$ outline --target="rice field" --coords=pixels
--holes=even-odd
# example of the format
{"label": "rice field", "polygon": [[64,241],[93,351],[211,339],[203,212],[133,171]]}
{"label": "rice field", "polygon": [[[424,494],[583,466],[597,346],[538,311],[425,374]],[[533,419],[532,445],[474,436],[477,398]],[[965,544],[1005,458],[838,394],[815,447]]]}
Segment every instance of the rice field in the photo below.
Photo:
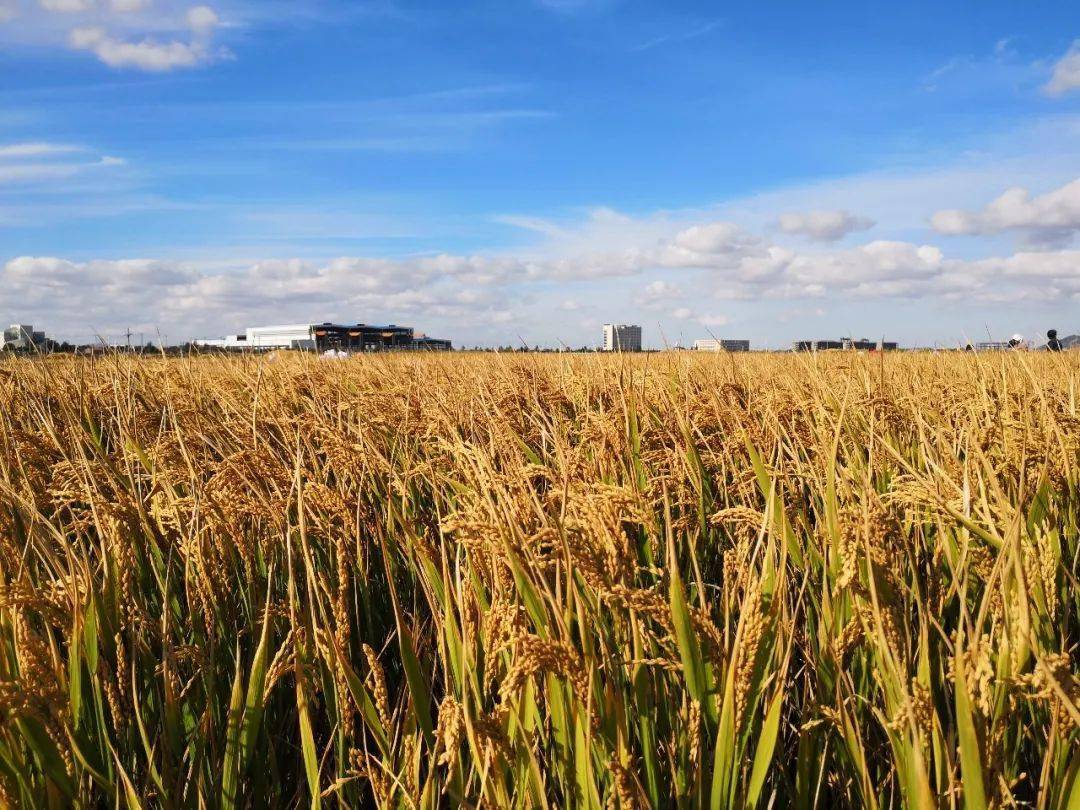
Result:
{"label": "rice field", "polygon": [[1080,355],[699,356],[673,353],[634,357],[523,355],[389,355],[331,362],[312,357],[15,360],[0,362],[0,804],[15,807],[763,808],[767,807],[1080,808]]}

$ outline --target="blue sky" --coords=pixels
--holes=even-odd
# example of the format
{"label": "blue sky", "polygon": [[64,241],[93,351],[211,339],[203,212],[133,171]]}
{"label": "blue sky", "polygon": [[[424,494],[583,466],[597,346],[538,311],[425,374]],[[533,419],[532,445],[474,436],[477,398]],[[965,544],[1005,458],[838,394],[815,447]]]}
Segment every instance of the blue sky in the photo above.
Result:
{"label": "blue sky", "polygon": [[0,0],[0,320],[33,322],[62,337],[116,336],[127,328],[177,339],[218,334],[259,323],[333,319],[404,322],[462,344],[596,344],[605,320],[641,322],[652,346],[708,336],[749,337],[758,347],[851,333],[922,345],[1045,331],[1080,332],[1076,305],[1080,290],[1080,87],[1080,10],[1061,3],[868,4],[648,3],[625,0],[513,0],[455,3],[205,0]]}

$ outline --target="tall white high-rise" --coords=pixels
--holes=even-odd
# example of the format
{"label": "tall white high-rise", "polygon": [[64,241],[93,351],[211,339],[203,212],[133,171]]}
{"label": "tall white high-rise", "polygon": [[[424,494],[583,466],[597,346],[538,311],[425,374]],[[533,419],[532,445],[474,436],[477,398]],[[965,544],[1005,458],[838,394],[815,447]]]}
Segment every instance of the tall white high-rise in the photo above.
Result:
{"label": "tall white high-rise", "polygon": [[603,351],[641,352],[642,348],[642,331],[640,325],[616,324],[603,324]]}

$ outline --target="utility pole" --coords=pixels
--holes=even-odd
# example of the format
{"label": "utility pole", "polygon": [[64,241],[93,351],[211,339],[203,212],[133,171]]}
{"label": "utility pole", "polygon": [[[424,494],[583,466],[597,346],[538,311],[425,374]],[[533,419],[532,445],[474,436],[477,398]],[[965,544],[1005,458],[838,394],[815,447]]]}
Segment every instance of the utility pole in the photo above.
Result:
{"label": "utility pole", "polygon": [[132,347],[131,344],[131,340],[133,333],[129,326],[125,332],[127,348],[130,353]]}

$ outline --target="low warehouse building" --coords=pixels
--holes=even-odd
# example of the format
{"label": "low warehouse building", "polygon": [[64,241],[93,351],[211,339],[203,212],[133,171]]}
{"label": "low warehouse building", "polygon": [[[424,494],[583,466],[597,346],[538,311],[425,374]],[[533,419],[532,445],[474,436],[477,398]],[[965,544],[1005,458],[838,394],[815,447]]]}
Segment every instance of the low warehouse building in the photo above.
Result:
{"label": "low warehouse building", "polygon": [[894,351],[898,349],[898,343],[889,341],[874,341],[866,339],[853,339],[849,337],[845,337],[838,340],[809,340],[797,341],[792,345],[795,352],[804,351],[851,350],[862,351]]}
{"label": "low warehouse building", "polygon": [[321,352],[326,351],[366,352],[392,350],[415,350],[446,351],[452,348],[451,341],[415,335],[413,328],[393,324],[382,326],[363,324],[339,324],[326,322],[318,324],[301,324],[248,328],[244,333],[217,339],[194,341],[199,347],[242,350],[292,349]]}
{"label": "low warehouse building", "polygon": [[694,341],[694,351],[705,351],[718,352],[722,351],[731,352],[748,352],[750,349],[750,341],[737,339],[699,339]]}

